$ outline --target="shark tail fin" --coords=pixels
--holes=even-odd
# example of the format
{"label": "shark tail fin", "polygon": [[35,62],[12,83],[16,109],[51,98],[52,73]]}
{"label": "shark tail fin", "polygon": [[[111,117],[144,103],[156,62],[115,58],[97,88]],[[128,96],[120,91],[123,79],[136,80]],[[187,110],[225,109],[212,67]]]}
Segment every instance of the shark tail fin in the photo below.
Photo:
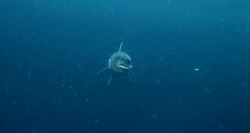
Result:
{"label": "shark tail fin", "polygon": [[106,68],[105,68],[97,73],[94,77],[98,76],[99,74],[109,69],[107,66]]}
{"label": "shark tail fin", "polygon": [[123,41],[120,45],[119,51],[120,53],[123,43]]}

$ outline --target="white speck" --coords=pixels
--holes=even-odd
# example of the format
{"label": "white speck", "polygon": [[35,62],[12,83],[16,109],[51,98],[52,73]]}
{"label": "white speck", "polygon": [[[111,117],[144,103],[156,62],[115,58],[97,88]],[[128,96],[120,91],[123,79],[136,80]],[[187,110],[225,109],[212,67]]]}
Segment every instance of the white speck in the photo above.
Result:
{"label": "white speck", "polygon": [[248,82],[244,82],[240,84],[242,85],[240,86],[242,86],[246,87],[248,84]]}
{"label": "white speck", "polygon": [[155,115],[153,115],[153,118],[156,119],[158,117]]}
{"label": "white speck", "polygon": [[223,126],[219,125],[217,125],[221,128],[223,128]]}
{"label": "white speck", "polygon": [[182,103],[182,101],[183,101],[181,97],[180,98],[180,103]]}

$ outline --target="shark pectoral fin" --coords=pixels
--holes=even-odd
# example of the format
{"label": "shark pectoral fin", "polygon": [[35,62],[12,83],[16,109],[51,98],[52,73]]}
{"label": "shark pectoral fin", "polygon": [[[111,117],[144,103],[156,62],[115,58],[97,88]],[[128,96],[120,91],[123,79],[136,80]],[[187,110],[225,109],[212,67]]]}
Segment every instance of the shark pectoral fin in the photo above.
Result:
{"label": "shark pectoral fin", "polygon": [[98,76],[99,74],[109,69],[107,66],[106,68],[105,68],[97,73],[94,77]]}
{"label": "shark pectoral fin", "polygon": [[131,84],[135,84],[134,83],[130,74],[127,72],[127,74],[130,80]]}
{"label": "shark pectoral fin", "polygon": [[107,87],[113,78],[113,75],[111,74],[110,73],[110,78],[107,84]]}

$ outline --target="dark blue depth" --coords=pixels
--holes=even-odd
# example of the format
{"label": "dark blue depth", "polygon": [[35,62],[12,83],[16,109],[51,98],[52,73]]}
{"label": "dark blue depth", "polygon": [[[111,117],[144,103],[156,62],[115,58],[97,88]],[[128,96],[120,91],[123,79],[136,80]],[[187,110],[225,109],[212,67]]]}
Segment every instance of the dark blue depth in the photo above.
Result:
{"label": "dark blue depth", "polygon": [[[250,127],[250,44],[250,4],[247,0],[234,1],[212,0],[208,1],[182,0],[171,1],[159,0],[90,0],[73,0],[69,1],[59,0],[27,0],[23,1],[11,0],[1,0],[0,5],[0,133],[250,133]],[[106,67],[111,54],[118,51],[120,42],[124,42],[122,50],[129,54],[132,59],[132,68],[130,73],[134,81],[133,87],[126,75],[117,75],[107,88],[106,86],[109,76],[108,72],[103,73],[95,79],[93,77],[98,71]]]}

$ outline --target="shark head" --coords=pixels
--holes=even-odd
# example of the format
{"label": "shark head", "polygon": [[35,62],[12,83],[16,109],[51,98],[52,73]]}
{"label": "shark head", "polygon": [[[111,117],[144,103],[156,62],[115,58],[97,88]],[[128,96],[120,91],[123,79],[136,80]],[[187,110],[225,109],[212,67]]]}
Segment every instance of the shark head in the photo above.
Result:
{"label": "shark head", "polygon": [[131,60],[130,56],[124,52],[117,52],[112,55],[111,56],[109,60],[108,65],[109,69],[110,69],[116,72],[127,72],[132,68],[131,63],[132,63]]}

